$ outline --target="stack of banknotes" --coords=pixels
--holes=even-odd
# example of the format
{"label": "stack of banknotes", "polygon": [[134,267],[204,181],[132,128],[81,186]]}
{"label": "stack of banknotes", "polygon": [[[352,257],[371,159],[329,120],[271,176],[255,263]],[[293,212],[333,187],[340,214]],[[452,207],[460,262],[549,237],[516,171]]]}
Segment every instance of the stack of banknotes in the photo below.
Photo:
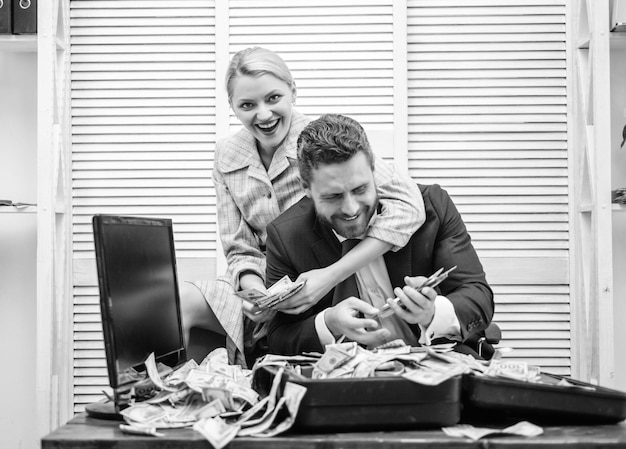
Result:
{"label": "stack of banknotes", "polygon": [[294,282],[287,276],[285,276],[268,288],[266,293],[254,288],[247,289],[239,291],[236,294],[245,300],[257,305],[261,309],[271,308],[282,301],[292,296],[300,290],[304,286],[304,282]]}

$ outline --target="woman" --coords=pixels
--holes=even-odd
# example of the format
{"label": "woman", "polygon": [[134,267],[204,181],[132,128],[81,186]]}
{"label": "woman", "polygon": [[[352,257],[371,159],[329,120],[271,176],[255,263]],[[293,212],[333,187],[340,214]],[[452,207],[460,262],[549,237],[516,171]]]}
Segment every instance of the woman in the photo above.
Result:
{"label": "woman", "polygon": [[[227,72],[226,83],[230,106],[245,128],[217,143],[213,176],[217,197],[219,230],[228,265],[228,274],[214,283],[201,282],[185,286],[183,293],[183,318],[186,327],[201,327],[227,334],[227,346],[231,363],[242,363],[241,354],[234,358],[234,343],[242,351],[243,323],[246,322],[245,348],[250,360],[261,353],[255,345],[264,334],[251,331],[272,318],[275,310],[261,310],[235,296],[235,291],[252,288],[265,291],[265,256],[266,226],[282,212],[298,201],[304,194],[298,174],[296,155],[296,140],[301,131],[310,120],[293,109],[296,98],[296,86],[287,65],[276,53],[258,46],[237,52],[232,59]],[[308,309],[336,285],[370,261],[393,248],[401,248],[424,221],[424,208],[421,195],[415,183],[407,176],[401,176],[377,159],[375,173],[382,211],[361,243],[339,261],[329,267],[302,274],[297,280],[307,280],[301,291],[275,307],[283,312],[296,314]],[[207,312],[207,302],[212,310]]]}

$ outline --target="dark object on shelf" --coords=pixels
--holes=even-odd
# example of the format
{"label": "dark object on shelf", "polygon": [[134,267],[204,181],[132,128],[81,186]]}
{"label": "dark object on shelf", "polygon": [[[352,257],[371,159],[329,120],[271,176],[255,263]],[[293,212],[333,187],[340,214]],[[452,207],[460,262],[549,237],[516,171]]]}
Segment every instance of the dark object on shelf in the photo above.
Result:
{"label": "dark object on shelf", "polygon": [[612,203],[621,204],[626,204],[626,188],[619,188],[612,190]]}
{"label": "dark object on shelf", "polygon": [[[315,379],[290,374],[288,380],[306,387],[307,391],[301,402],[294,427],[295,431],[318,432],[430,428],[453,425],[459,422],[461,410],[461,376],[456,376],[436,386],[421,385],[398,376],[361,378]],[[272,367],[263,367],[255,371],[253,386],[263,396],[268,395],[276,370]]]}
{"label": "dark object on shelf", "polygon": [[[464,375],[462,393],[463,411],[462,422],[486,422],[527,420],[539,425],[559,425],[615,423],[626,419],[626,393],[551,374],[541,373],[541,383],[527,382],[509,379]],[[565,381],[572,386],[559,385]]]}
{"label": "dark object on shelf", "polygon": [[12,0],[0,0],[0,35],[5,34],[12,34],[11,19],[12,18],[11,11],[11,4]]}
{"label": "dark object on shelf", "polygon": [[33,203],[13,202],[12,200],[6,200],[0,199],[0,206],[12,206],[17,208],[21,208],[31,206],[37,206],[35,205],[37,204]]}
{"label": "dark object on shelf", "polygon": [[13,0],[12,4],[13,34],[37,34],[37,0]]}

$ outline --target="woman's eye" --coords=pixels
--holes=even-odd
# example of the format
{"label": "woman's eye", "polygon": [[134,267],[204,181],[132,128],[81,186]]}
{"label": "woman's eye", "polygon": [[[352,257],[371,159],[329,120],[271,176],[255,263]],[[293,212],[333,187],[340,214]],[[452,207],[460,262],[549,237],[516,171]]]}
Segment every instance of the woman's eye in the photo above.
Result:
{"label": "woman's eye", "polygon": [[248,110],[252,108],[253,106],[253,104],[251,103],[242,103],[244,104],[240,104],[239,108],[244,110]]}
{"label": "woman's eye", "polygon": [[274,103],[280,100],[281,96],[279,95],[271,95],[273,96],[269,97],[269,102]]}

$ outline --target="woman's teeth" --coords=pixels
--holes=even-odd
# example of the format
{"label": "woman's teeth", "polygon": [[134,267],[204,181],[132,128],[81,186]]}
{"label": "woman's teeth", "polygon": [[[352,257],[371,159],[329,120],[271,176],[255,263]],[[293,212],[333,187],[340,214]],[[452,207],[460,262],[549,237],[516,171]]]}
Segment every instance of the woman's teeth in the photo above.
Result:
{"label": "woman's teeth", "polygon": [[266,123],[260,124],[262,123],[257,124],[257,125],[261,130],[266,131],[272,130],[278,123],[278,120],[274,120],[274,121]]}

